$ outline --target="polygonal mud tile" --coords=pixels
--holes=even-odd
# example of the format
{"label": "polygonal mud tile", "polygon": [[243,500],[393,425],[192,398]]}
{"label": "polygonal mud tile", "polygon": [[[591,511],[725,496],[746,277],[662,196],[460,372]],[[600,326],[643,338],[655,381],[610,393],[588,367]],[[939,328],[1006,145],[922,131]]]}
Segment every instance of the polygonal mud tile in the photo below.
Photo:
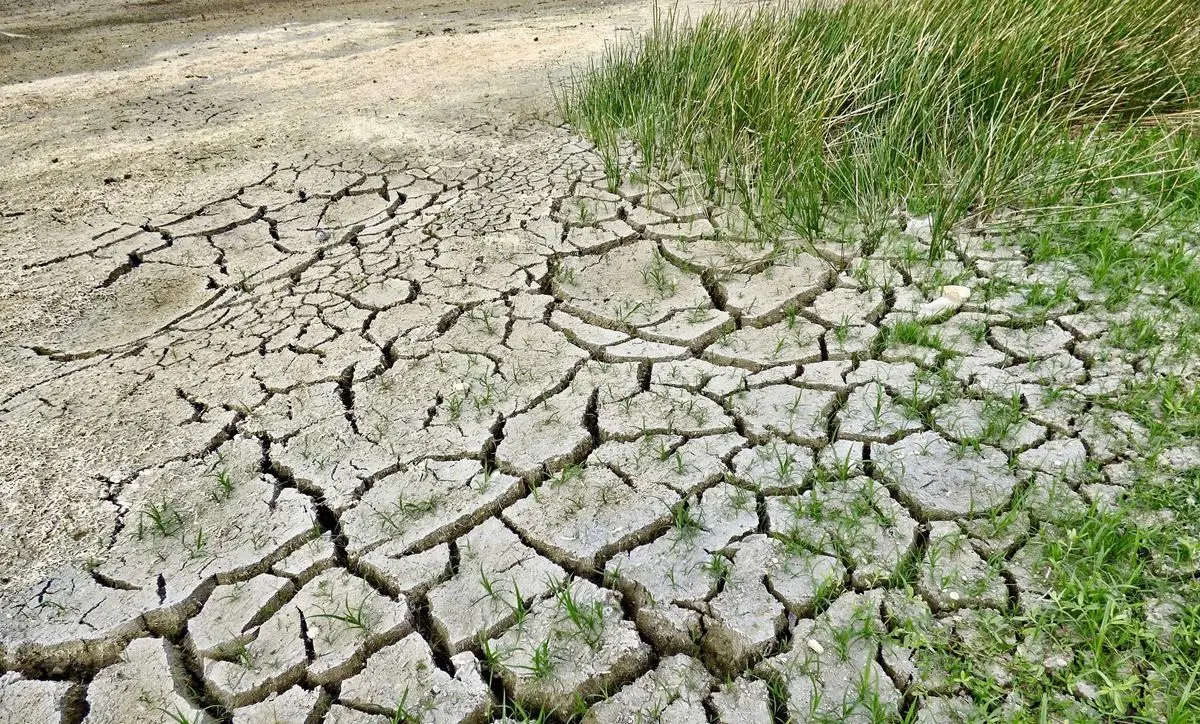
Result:
{"label": "polygonal mud tile", "polygon": [[566,464],[582,460],[591,448],[591,437],[583,422],[588,399],[570,394],[560,394],[546,400],[532,409],[508,419],[504,428],[504,437],[496,451],[496,459],[501,464],[521,475],[532,474],[544,466],[554,471]]}
{"label": "polygonal mud tile", "polygon": [[728,724],[770,724],[774,723],[773,708],[767,684],[763,681],[743,678],[739,678],[729,682],[721,684],[710,698],[718,721]]}
{"label": "polygonal mud tile", "polygon": [[694,351],[710,343],[722,334],[735,328],[735,322],[727,312],[706,307],[700,307],[695,309],[674,312],[667,318],[655,324],[639,328],[638,335],[650,341],[686,346]]}
{"label": "polygonal mud tile", "polygon": [[1064,315],[1057,318],[1057,323],[1074,336],[1081,340],[1089,340],[1098,338],[1108,330],[1110,324],[1104,315],[1088,310],[1080,313]]}
{"label": "polygonal mud tile", "polygon": [[936,521],[931,524],[929,540],[914,583],[916,590],[938,611],[954,610],[965,607],[983,607],[1004,608],[1008,602],[1008,594],[1004,581],[998,571],[981,558],[971,547],[968,539],[954,522]]}
{"label": "polygonal mud tile", "polygon": [[3,624],[0,628],[0,666],[11,668],[34,665],[55,675],[65,675],[81,665],[104,666],[116,661],[129,641],[145,631],[144,613],[157,610],[161,602],[153,587],[128,589],[105,586],[86,573],[66,571],[63,575],[44,579],[24,593],[11,595],[2,610]]}
{"label": "polygonal mud tile", "polygon": [[915,720],[917,724],[966,724],[979,715],[979,710],[974,701],[966,696],[960,695],[947,697],[935,696],[930,696],[923,698]]}
{"label": "polygonal mud tile", "polygon": [[721,296],[726,300],[726,308],[748,326],[759,326],[776,322],[783,317],[789,307],[799,307],[825,290],[834,278],[834,272],[828,263],[815,256],[797,252],[780,264],[773,264],[758,273],[727,273],[718,283]]}
{"label": "polygonal mud tile", "polygon": [[985,514],[1002,506],[1010,499],[1017,480],[1009,470],[1007,458],[1001,451],[986,445],[972,447],[954,446],[935,433],[926,432],[905,437],[895,444],[872,446],[872,457],[879,472],[895,485],[901,500],[928,519],[944,519]]}
{"label": "polygonal mud tile", "polygon": [[733,370],[698,359],[691,358],[683,360],[670,361],[654,365],[651,371],[650,384],[682,388],[695,392],[700,391],[713,379],[729,375],[732,372],[736,372],[738,381],[748,376],[744,370]]}
{"label": "polygonal mud tile", "polygon": [[733,459],[734,477],[759,492],[769,494],[792,491],[804,483],[814,466],[814,456],[811,449],[785,442],[773,441],[769,443],[741,450]]}
{"label": "polygonal mud tile", "polygon": [[798,384],[816,389],[839,391],[847,386],[845,378],[854,365],[848,360],[831,360],[803,365],[800,376],[795,380]]}
{"label": "polygonal mud tile", "polygon": [[655,720],[694,724],[705,724],[708,720],[703,703],[715,681],[700,662],[682,654],[663,658],[659,666],[625,687],[610,698],[592,707],[582,720],[587,724],[622,724],[632,721]]}
{"label": "polygonal mud tile", "polygon": [[699,436],[734,432],[733,423],[718,404],[707,398],[676,387],[652,386],[650,390],[616,402],[601,401],[598,421],[601,440],[634,440],[650,435],[670,435]]}
{"label": "polygonal mud tile", "polygon": [[1080,436],[1086,444],[1090,459],[1103,464],[1145,448],[1149,440],[1149,433],[1145,428],[1128,414],[1118,411],[1101,411],[1094,407],[1080,422]]}
{"label": "polygonal mud tile", "polygon": [[328,506],[338,512],[351,504],[357,492],[363,485],[363,478],[394,463],[386,448],[355,433],[343,412],[335,416],[303,428],[298,434],[271,448],[272,461],[306,491],[319,493]]}
{"label": "polygonal mud tile", "polygon": [[263,450],[258,440],[238,436],[204,459],[169,463],[142,474],[122,490],[121,500],[130,513],[113,546],[95,571],[105,579],[161,593],[163,628],[169,628],[186,610],[197,606],[196,593],[215,578],[217,583],[235,582],[266,571],[272,564],[318,535],[311,499],[293,489],[276,490],[274,481],[259,473]]}
{"label": "polygonal mud tile", "polygon": [[987,334],[990,324],[996,320],[988,315],[968,312],[961,312],[938,324],[930,325],[929,332],[937,336],[944,348],[963,356],[984,356],[1004,358],[1004,355],[987,344]]}
{"label": "polygonal mud tile", "polygon": [[608,362],[641,361],[661,362],[679,360],[686,358],[690,355],[689,349],[683,346],[637,338],[604,348],[598,356]]}
{"label": "polygonal mud tile", "polygon": [[449,540],[460,532],[477,524],[520,495],[523,485],[519,479],[503,474],[486,471],[478,460],[429,461],[381,479],[365,494],[359,504],[341,515],[342,529],[348,539],[347,551],[353,556],[360,555],[386,541],[401,541],[405,547],[426,546]]}
{"label": "polygonal mud tile", "polygon": [[556,296],[563,300],[562,310],[590,323],[619,328],[646,326],[662,321],[673,312],[708,307],[710,299],[698,276],[681,270],[659,255],[657,245],[649,241],[640,241],[598,256],[564,258],[552,284]]}
{"label": "polygonal mud tile", "polygon": [[761,328],[747,327],[726,333],[705,349],[702,358],[715,364],[739,367],[754,372],[777,366],[812,363],[822,360],[820,341],[824,328],[799,317]]}
{"label": "polygonal mud tile", "polygon": [[375,650],[398,639],[412,629],[404,600],[392,601],[375,592],[364,580],[351,575],[343,569],[333,569],[315,578],[304,587],[290,605],[302,612],[305,625],[306,646],[311,645],[312,657],[308,665],[306,677],[311,684],[320,685],[343,679],[363,664],[363,660]]}
{"label": "polygonal mud tile", "polygon": [[253,639],[241,647],[227,660],[203,659],[205,686],[211,694],[230,708],[250,705],[263,699],[272,692],[282,690],[298,682],[304,674],[304,666],[308,660],[301,628],[301,613],[289,604],[253,632]]}
{"label": "polygonal mud tile", "polygon": [[884,297],[881,291],[874,289],[863,291],[845,288],[835,288],[816,297],[809,308],[810,312],[832,327],[840,325],[859,326],[874,322],[885,309]]}
{"label": "polygonal mud tile", "polygon": [[1017,587],[1017,604],[1022,612],[1032,616],[1055,605],[1052,598],[1053,588],[1052,571],[1048,561],[1050,553],[1047,549],[1046,541],[1064,533],[1060,530],[1043,523],[1041,528],[1010,557],[1005,568]]}
{"label": "polygonal mud tile", "polygon": [[188,621],[187,645],[196,655],[214,657],[234,654],[239,646],[248,642],[251,638],[250,629],[262,623],[295,593],[296,587],[287,579],[271,575],[260,575],[246,581],[216,587],[199,613]]}
{"label": "polygonal mud tile", "polygon": [[451,570],[450,550],[448,544],[440,544],[425,551],[406,553],[401,541],[388,541],[355,560],[358,571],[378,588],[395,597],[422,594],[436,583],[448,578]]}
{"label": "polygonal mud tile", "polygon": [[1034,360],[1005,368],[1004,372],[1011,378],[1022,383],[1049,385],[1079,385],[1087,379],[1087,372],[1082,361],[1068,353],[1062,352],[1043,359]]}
{"label": "polygonal mud tile", "polygon": [[734,414],[744,422],[745,432],[756,441],[767,441],[775,435],[795,444],[817,447],[827,442],[827,426],[835,401],[835,394],[831,392],[798,388],[784,383],[734,393],[728,397]]}
{"label": "polygonal mud tile", "polygon": [[554,596],[535,605],[521,626],[513,627],[500,637],[489,641],[485,651],[491,670],[500,676],[519,704],[561,714],[570,712],[578,697],[585,698],[613,690],[643,673],[649,665],[651,650],[638,636],[634,624],[621,618],[619,595],[577,579],[559,588]]}
{"label": "polygonal mud tile", "polygon": [[1052,323],[1046,324],[1029,329],[994,327],[989,330],[993,344],[1002,351],[1015,357],[1026,360],[1035,360],[1044,359],[1063,352],[1072,339],[1071,335]]}
{"label": "polygonal mud tile", "polygon": [[859,325],[855,326],[838,326],[825,332],[823,336],[826,360],[849,360],[868,355],[874,346],[880,334],[880,329],[872,325]]}
{"label": "polygonal mud tile", "polygon": [[1019,496],[1019,507],[1035,520],[1055,522],[1066,521],[1085,515],[1089,509],[1089,505],[1076,491],[1072,482],[1062,474],[1053,475],[1035,471],[1029,484]]}
{"label": "polygonal mud tile", "polygon": [[710,238],[715,236],[715,230],[706,218],[696,218],[680,222],[660,223],[646,226],[644,232],[648,238],[657,239],[689,239]]}
{"label": "polygonal mud tile", "polygon": [[25,722],[68,722],[68,716],[83,707],[81,693],[68,682],[31,680],[22,677],[14,671],[0,675],[0,724],[21,724]]}
{"label": "polygonal mud tile", "polygon": [[932,347],[915,344],[908,344],[890,343],[879,356],[881,361],[888,364],[900,364],[911,363],[926,368],[932,368],[938,364],[940,353],[938,349]]}
{"label": "polygonal mud tile", "polygon": [[867,442],[892,442],[907,434],[923,430],[924,426],[918,413],[894,400],[883,385],[876,381],[857,388],[851,392],[846,402],[835,418],[838,437]]}
{"label": "polygonal mud tile", "polygon": [[622,476],[638,485],[662,485],[684,495],[706,488],[722,478],[727,471],[723,461],[746,442],[736,433],[730,433],[686,439],[675,435],[652,435],[635,442],[607,442],[595,450],[592,456],[593,461],[607,464]]}
{"label": "polygonal mud tile", "polygon": [[944,394],[955,396],[960,392],[957,385],[943,376],[910,362],[884,362],[876,360],[864,360],[854,369],[846,374],[847,383],[855,385],[876,382],[882,383],[892,394],[912,399],[925,400]]}
{"label": "polygonal mud tile", "polygon": [[333,566],[335,562],[336,553],[331,534],[327,532],[303,544],[292,553],[274,565],[269,571],[275,575],[289,578],[298,585],[302,585],[320,573]]}
{"label": "polygonal mud tile", "polygon": [[533,493],[505,510],[503,518],[543,552],[560,565],[580,571],[592,570],[620,550],[630,548],[649,539],[666,528],[671,517],[671,508],[681,497],[669,488],[651,484],[628,484],[602,464],[564,469],[561,473],[540,485]]}
{"label": "polygonal mud tile", "polygon": [[273,694],[262,702],[238,709],[233,711],[233,724],[317,724],[320,720],[319,705],[323,694],[318,690],[307,690],[295,686],[282,693]]}
{"label": "polygonal mud tile", "polygon": [[1022,453],[1018,457],[1018,465],[1023,469],[1036,471],[1049,476],[1058,477],[1074,482],[1080,480],[1086,471],[1088,453],[1083,443],[1078,438],[1058,438]]}
{"label": "polygonal mud tile", "polygon": [[516,622],[522,611],[546,595],[567,576],[565,571],[523,544],[500,520],[492,518],[458,540],[459,559],[458,573],[428,592],[429,610],[435,633],[453,655],[465,650],[484,638],[492,638]]}
{"label": "polygonal mud tile", "polygon": [[733,243],[724,240],[697,239],[693,240],[665,240],[662,245],[668,257],[678,264],[702,270],[719,270],[736,269],[743,270],[763,267],[769,263],[773,255],[772,251],[764,245]]}
{"label": "polygonal mud tile", "polygon": [[1016,452],[1038,445],[1046,439],[1047,432],[1045,428],[1027,419],[1022,411],[1018,397],[1013,400],[990,398],[985,400],[961,399],[941,405],[933,411],[933,423],[937,430],[953,440],[960,442],[981,441],[998,447],[1006,452]]}
{"label": "polygonal mud tile", "polygon": [[84,721],[88,724],[154,724],[166,720],[185,720],[191,722],[207,722],[211,720],[201,707],[190,699],[178,652],[168,643],[160,639],[145,638],[130,642],[119,663],[101,670],[88,687],[89,712]]}
{"label": "polygonal mud tile", "polygon": [[494,702],[489,689],[481,677],[478,662],[472,653],[462,653],[452,658],[453,674],[444,671],[435,664],[429,646],[417,633],[411,633],[403,639],[380,650],[369,659],[365,668],[358,674],[342,683],[339,700],[343,704],[366,712],[385,715],[396,721],[478,722],[485,720]]}
{"label": "polygonal mud tile", "polygon": [[391,601],[374,592],[364,580],[354,577],[343,569],[332,569],[311,580],[295,597],[255,631],[253,640],[223,659],[204,659],[204,674],[210,693],[228,707],[246,706],[261,701],[272,691],[279,691],[298,682],[303,675],[314,686],[341,680],[360,668],[370,653],[411,631],[405,603]]}
{"label": "polygonal mud tile", "polygon": [[818,473],[827,477],[846,478],[856,475],[865,474],[865,459],[866,447],[863,442],[838,439],[832,442],[821,449],[816,455],[816,467],[822,472]]}
{"label": "polygonal mud tile", "polygon": [[848,592],[837,598],[828,609],[816,619],[801,619],[792,629],[791,650],[764,661],[757,669],[763,676],[776,678],[787,692],[787,714],[798,722],[818,715],[846,722],[869,722],[897,716],[901,696],[889,677],[876,660],[884,628],[879,618],[881,591],[862,593]]}
{"label": "polygonal mud tile", "polygon": [[696,604],[709,598],[716,592],[725,560],[719,553],[734,539],[753,531],[758,523],[755,499],[749,492],[730,485],[719,485],[703,493],[699,503],[691,500],[679,511],[671,528],[662,536],[652,542],[616,556],[607,563],[606,572],[635,607],[638,625],[653,644],[667,650],[691,650],[702,633]]}
{"label": "polygonal mud tile", "polygon": [[772,531],[813,550],[841,556],[852,566],[852,580],[855,586],[869,588],[890,577],[916,542],[917,525],[903,506],[893,500],[882,485],[867,477],[857,477],[844,480],[818,481],[813,488],[797,497],[767,497],[767,514]]}
{"label": "polygonal mud tile", "polygon": [[1121,486],[1098,483],[1081,485],[1078,492],[1090,503],[1096,507],[1097,511],[1113,513],[1118,511],[1122,500],[1126,493],[1126,489]]}
{"label": "polygonal mud tile", "polygon": [[756,658],[769,652],[787,623],[785,611],[800,616],[820,598],[841,587],[845,570],[835,558],[788,546],[762,535],[751,535],[728,547],[732,560],[724,576],[724,586],[705,608],[703,648],[706,662],[718,670],[730,674],[740,671]]}
{"label": "polygonal mud tile", "polygon": [[883,614],[889,629],[883,641],[880,658],[895,683],[903,689],[917,694],[944,693],[952,690],[952,677],[950,670],[955,662],[947,653],[951,649],[953,628],[935,617],[927,602],[916,594],[899,590],[889,590],[883,596]]}
{"label": "polygonal mud tile", "polygon": [[324,717],[323,724],[389,724],[393,721],[391,717],[375,714],[368,714],[342,705],[334,704]]}
{"label": "polygonal mud tile", "polygon": [[988,558],[1009,553],[1027,538],[1030,531],[1031,521],[1028,511],[1011,508],[983,518],[959,521],[959,525],[972,539],[972,544],[981,556]]}
{"label": "polygonal mud tile", "polygon": [[590,324],[556,308],[552,313],[549,324],[554,329],[561,331],[572,343],[593,353],[603,347],[620,343],[631,339],[628,333]]}

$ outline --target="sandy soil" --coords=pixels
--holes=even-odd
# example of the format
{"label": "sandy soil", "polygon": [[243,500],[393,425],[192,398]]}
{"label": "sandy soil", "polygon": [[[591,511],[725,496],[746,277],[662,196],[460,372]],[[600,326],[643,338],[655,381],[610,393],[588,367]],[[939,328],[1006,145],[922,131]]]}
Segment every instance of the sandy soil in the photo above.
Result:
{"label": "sandy soil", "polygon": [[[21,390],[46,370],[31,350],[79,349],[78,324],[93,308],[113,305],[89,264],[55,265],[52,270],[41,264],[94,246],[93,237],[122,223],[143,224],[147,219],[214,200],[263,175],[273,164],[315,154],[324,158],[406,160],[477,157],[502,144],[513,124],[553,113],[549,77],[586,60],[611,39],[649,22],[651,3],[476,0],[380,2],[254,2],[65,0],[47,3],[18,1],[0,4],[0,62],[0,364],[0,396]],[[23,584],[52,562],[87,557],[96,530],[94,464],[105,456],[104,441],[33,440],[31,435],[12,430],[0,445],[0,478],[5,479],[4,526],[8,531],[0,583]]]}

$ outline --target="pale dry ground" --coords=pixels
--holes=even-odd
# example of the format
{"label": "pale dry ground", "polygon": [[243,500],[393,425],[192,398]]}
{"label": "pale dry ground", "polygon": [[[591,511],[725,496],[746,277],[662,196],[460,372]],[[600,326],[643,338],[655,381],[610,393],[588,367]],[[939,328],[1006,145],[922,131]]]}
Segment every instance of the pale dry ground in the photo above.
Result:
{"label": "pale dry ground", "polygon": [[[957,236],[947,258],[930,263],[930,219],[900,216],[876,243],[765,239],[743,215],[714,203],[690,173],[610,184],[603,160],[571,130],[554,125],[549,78],[651,20],[648,4],[580,9],[549,5],[535,16],[483,5],[455,33],[416,38],[412,19],[329,20],[238,32],[235,13],[136,58],[62,60],[76,72],[2,86],[0,142],[0,468],[4,489],[0,565],[0,722],[476,722],[527,718],[689,722],[858,721],[954,721],[974,704],[955,683],[956,665],[926,643],[998,641],[989,665],[1053,667],[1063,651],[1014,645],[1004,612],[1037,610],[1052,598],[1035,531],[1121,496],[1148,435],[1135,419],[1096,403],[1132,382],[1161,374],[1194,375],[1193,360],[1148,359],[1120,342],[1129,316],[1104,308],[1069,263],[1032,260],[1008,239],[982,230]],[[1080,721],[1089,705],[1063,695],[1052,704]],[[999,706],[1010,712],[1034,707],[1015,693]]]}
{"label": "pale dry ground", "polygon": [[[147,323],[137,308],[96,287],[93,262],[57,267],[51,275],[25,266],[89,247],[92,236],[121,222],[132,223],[216,198],[263,176],[273,163],[312,154],[343,159],[468,159],[504,144],[510,124],[551,112],[549,74],[583,61],[617,35],[648,23],[649,3],[537,3],[528,7],[468,2],[432,8],[421,2],[395,20],[344,19],[235,32],[231,26],[264,22],[243,3],[201,38],[188,37],[170,15],[138,29],[79,41],[85,44],[127,46],[159,33],[185,36],[175,45],[150,44],[150,55],[126,59],[113,69],[86,70],[0,86],[0,393],[6,397],[38,376],[44,362],[27,350],[34,344],[54,349],[90,345],[78,336],[80,326],[107,325],[90,344],[100,345],[113,328],[140,329]],[[94,554],[108,522],[97,495],[95,472],[120,463],[127,440],[96,433],[84,419],[55,426],[0,432],[0,477],[6,481],[0,549],[0,577],[8,584],[28,584],[53,564]],[[33,10],[0,21],[0,29],[53,37],[57,8]],[[68,4],[67,9],[104,23],[114,22],[102,3]],[[328,2],[289,15],[332,15]],[[365,3],[350,4],[345,14],[357,13]],[[77,58],[74,67],[101,62]],[[0,38],[0,45],[32,42]]]}

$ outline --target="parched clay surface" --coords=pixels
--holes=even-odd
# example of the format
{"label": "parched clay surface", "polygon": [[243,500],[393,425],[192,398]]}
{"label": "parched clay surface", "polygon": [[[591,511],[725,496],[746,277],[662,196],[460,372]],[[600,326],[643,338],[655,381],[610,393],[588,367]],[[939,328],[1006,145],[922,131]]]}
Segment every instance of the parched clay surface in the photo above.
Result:
{"label": "parched clay surface", "polygon": [[[571,131],[539,119],[460,128],[460,147],[366,158],[303,151],[242,172],[205,198],[89,216],[95,226],[54,229],[35,244],[42,211],[3,217],[0,232],[16,241],[6,261],[27,287],[83,290],[44,320],[16,319],[2,332],[0,406],[5,471],[19,484],[6,504],[0,638],[0,721],[34,711],[38,720],[267,722],[484,721],[530,712],[595,721],[766,722],[815,714],[857,722],[916,711],[928,719],[955,705],[954,692],[901,647],[881,644],[902,603],[937,627],[1036,602],[1043,594],[1020,533],[1113,490],[1084,484],[1088,461],[1121,466],[1143,431],[1088,404],[1092,365],[1079,357],[1079,343],[1103,344],[1105,328],[1054,317],[1036,320],[979,296],[916,343],[892,333],[939,293],[903,262],[895,245],[922,243],[897,229],[891,243],[861,248],[793,242],[780,255],[728,211],[704,200],[688,176],[609,185],[602,160]],[[981,289],[996,280],[1019,285],[1032,269],[1016,252],[1001,265],[979,246],[963,245],[952,264],[956,283]],[[1136,359],[1113,357],[1104,377],[1138,376]],[[1047,391],[1067,379],[1080,390],[1069,397]]]}

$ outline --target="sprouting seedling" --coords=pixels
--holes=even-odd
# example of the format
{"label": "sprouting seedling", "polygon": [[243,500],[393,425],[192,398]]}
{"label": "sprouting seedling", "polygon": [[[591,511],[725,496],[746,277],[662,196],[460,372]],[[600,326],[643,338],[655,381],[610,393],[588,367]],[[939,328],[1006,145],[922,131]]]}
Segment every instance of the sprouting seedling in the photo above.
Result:
{"label": "sprouting seedling", "polygon": [[552,655],[549,646],[549,640],[545,639],[534,650],[531,655],[530,664],[527,668],[535,679],[542,679],[547,677],[552,673],[554,666]]}
{"label": "sprouting seedling", "polygon": [[[668,443],[669,439],[664,437],[657,437],[655,440],[655,451],[660,461],[667,461],[673,454],[672,446]],[[648,440],[651,438],[642,438]]]}
{"label": "sprouting seedling", "polygon": [[197,714],[195,719],[191,718],[186,714],[180,711],[178,707],[170,710],[160,706],[156,706],[152,708],[167,717],[173,724],[198,724],[201,720],[201,715]]}
{"label": "sprouting seedling", "polygon": [[487,574],[487,572],[482,563],[479,565],[480,575],[480,585],[483,589],[485,594],[483,599],[500,600],[500,594],[494,583]]}
{"label": "sprouting seedling", "polygon": [[478,637],[478,641],[481,653],[481,661],[488,669],[490,673],[494,672],[497,668],[503,665],[500,651],[492,647],[490,642],[485,633],[480,633]]}
{"label": "sprouting seedling", "polygon": [[550,479],[550,483],[552,487],[558,487],[572,481],[582,479],[584,472],[584,466],[581,464],[570,464],[561,469],[558,474]]}
{"label": "sprouting seedling", "polygon": [[584,604],[576,599],[573,590],[569,583],[560,587],[557,594],[558,603],[567,618],[584,638],[588,645],[594,648],[598,643],[603,630],[604,607],[601,601],[597,600]]}
{"label": "sprouting seedling", "polygon": [[479,318],[483,323],[488,334],[494,334],[495,332],[494,327],[492,322],[493,318],[493,310],[488,306],[484,305],[477,308],[479,314]]}
{"label": "sprouting seedling", "polygon": [[641,302],[630,302],[622,302],[617,304],[614,310],[619,321],[626,324],[638,310],[642,309],[645,305]]}
{"label": "sprouting seedling", "polygon": [[232,496],[234,489],[234,484],[232,476],[228,469],[223,468],[213,474],[217,486],[212,495],[214,501],[219,502],[227,500]]}
{"label": "sprouting seedling", "polygon": [[679,285],[667,272],[667,262],[657,250],[655,250],[646,268],[642,269],[642,281],[664,300],[675,293]]}
{"label": "sprouting seedling", "polygon": [[333,611],[313,614],[311,618],[320,618],[338,621],[353,629],[367,633],[374,624],[373,615],[367,607],[367,600],[365,596],[357,604],[352,607],[348,595],[340,608]]}
{"label": "sprouting seedling", "polygon": [[730,560],[718,552],[713,554],[705,563],[701,565],[701,569],[710,575],[718,582],[727,579],[731,571]]}
{"label": "sprouting seedling", "polygon": [[158,504],[153,501],[147,502],[139,513],[137,538],[142,539],[146,531],[146,523],[149,522],[151,529],[163,537],[171,537],[183,527],[184,521],[180,511],[164,498]]}
{"label": "sprouting seedling", "polygon": [[519,626],[524,622],[528,615],[531,601],[523,596],[516,581],[514,579],[513,584],[514,600],[510,607],[513,613],[515,624]]}
{"label": "sprouting seedling", "polygon": [[736,510],[747,510],[752,507],[753,497],[749,491],[739,486],[731,486],[733,491],[730,497],[730,505]]}
{"label": "sprouting seedling", "polygon": [[588,203],[580,203],[578,210],[578,214],[580,225],[589,225],[594,220],[595,214]]}
{"label": "sprouting seedling", "polygon": [[676,450],[671,457],[673,464],[674,472],[681,477],[686,471],[686,466],[684,457],[681,450]]}
{"label": "sprouting seedling", "polygon": [[681,500],[670,506],[673,527],[676,532],[677,540],[686,541],[692,540],[700,531],[704,530],[701,520],[695,515],[686,500]]}
{"label": "sprouting seedling", "polygon": [[209,541],[208,537],[205,536],[203,527],[197,526],[195,535],[190,542],[189,553],[190,557],[197,557],[202,555]]}
{"label": "sprouting seedling", "polygon": [[784,313],[784,318],[788,329],[791,330],[795,329],[799,311],[798,306],[793,302],[786,307]]}
{"label": "sprouting seedling", "polygon": [[418,713],[409,710],[408,703],[408,699],[410,692],[408,687],[406,687],[389,720],[390,724],[420,724],[421,719]]}
{"label": "sprouting seedling", "polygon": [[406,500],[402,493],[387,509],[374,509],[384,526],[398,533],[404,531],[404,523],[409,520],[435,511],[440,503],[436,494],[424,499],[412,499]]}
{"label": "sprouting seedling", "polygon": [[795,473],[796,459],[785,449],[778,448],[778,445],[772,445],[772,458],[776,480],[780,483],[788,483],[792,481]]}

